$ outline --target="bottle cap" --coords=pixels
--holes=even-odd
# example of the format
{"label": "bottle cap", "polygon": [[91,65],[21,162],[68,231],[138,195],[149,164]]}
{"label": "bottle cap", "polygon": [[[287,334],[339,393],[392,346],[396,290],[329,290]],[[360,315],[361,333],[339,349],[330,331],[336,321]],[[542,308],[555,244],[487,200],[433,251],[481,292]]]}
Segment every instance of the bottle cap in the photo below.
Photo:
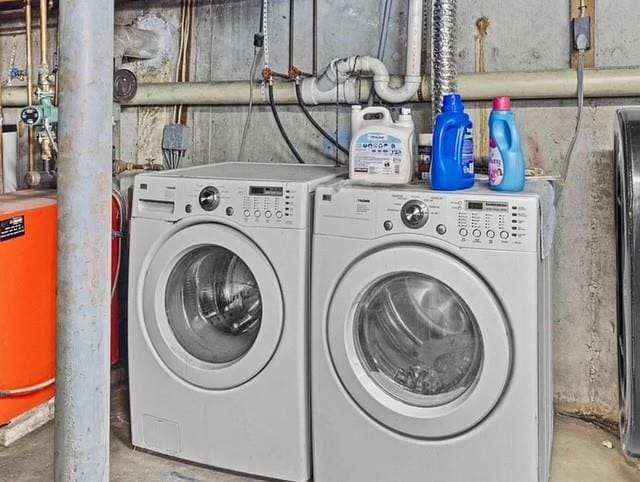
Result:
{"label": "bottle cap", "polygon": [[462,101],[462,97],[458,94],[446,94],[443,98],[442,112],[460,112],[464,110],[464,106]]}
{"label": "bottle cap", "polygon": [[503,96],[505,97],[498,97],[494,98],[493,103],[493,110],[500,111],[507,111],[511,110],[511,101],[510,97]]}
{"label": "bottle cap", "polygon": [[433,144],[433,134],[431,133],[420,133],[418,137],[418,145],[421,146],[432,146]]}

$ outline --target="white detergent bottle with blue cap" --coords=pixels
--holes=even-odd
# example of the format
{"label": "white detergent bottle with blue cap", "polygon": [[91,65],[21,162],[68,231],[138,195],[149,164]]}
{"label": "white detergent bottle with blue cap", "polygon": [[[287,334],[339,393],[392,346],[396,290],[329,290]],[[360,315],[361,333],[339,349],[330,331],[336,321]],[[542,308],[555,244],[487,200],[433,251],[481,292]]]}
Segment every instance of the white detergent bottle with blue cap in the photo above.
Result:
{"label": "white detergent bottle with blue cap", "polygon": [[489,185],[492,190],[501,191],[519,192],[524,189],[525,181],[525,172],[524,157],[514,113],[511,109],[511,101],[509,97],[499,97],[494,99],[492,112],[489,119],[490,144],[489,161]]}
{"label": "white detergent bottle with blue cap", "polygon": [[359,106],[352,106],[351,122],[352,134],[352,140],[350,146],[350,179],[360,182],[375,184],[405,184],[411,182],[413,171],[413,161],[415,129],[410,109],[402,107],[398,120],[394,121],[389,110],[384,107],[378,106],[363,108]]}

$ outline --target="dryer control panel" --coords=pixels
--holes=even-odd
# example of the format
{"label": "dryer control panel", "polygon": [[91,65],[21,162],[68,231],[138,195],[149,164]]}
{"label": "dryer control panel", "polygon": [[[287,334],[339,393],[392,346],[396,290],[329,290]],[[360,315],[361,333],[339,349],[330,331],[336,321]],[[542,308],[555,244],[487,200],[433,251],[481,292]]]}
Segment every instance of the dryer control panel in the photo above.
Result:
{"label": "dryer control panel", "polygon": [[437,192],[418,186],[375,188],[350,184],[335,185],[318,188],[315,233],[361,238],[372,238],[395,234],[418,234],[438,238],[460,247],[509,250],[516,251],[536,251],[539,245],[540,231],[540,211],[538,195],[529,193],[508,194],[496,193],[482,187],[462,192]]}
{"label": "dryer control panel", "polygon": [[133,216],[172,221],[177,221],[189,216],[200,215],[222,218],[250,227],[272,227],[302,229],[310,225],[310,218],[312,197],[306,184],[281,182],[255,182],[228,180],[217,180],[138,176],[134,190],[133,209]]}

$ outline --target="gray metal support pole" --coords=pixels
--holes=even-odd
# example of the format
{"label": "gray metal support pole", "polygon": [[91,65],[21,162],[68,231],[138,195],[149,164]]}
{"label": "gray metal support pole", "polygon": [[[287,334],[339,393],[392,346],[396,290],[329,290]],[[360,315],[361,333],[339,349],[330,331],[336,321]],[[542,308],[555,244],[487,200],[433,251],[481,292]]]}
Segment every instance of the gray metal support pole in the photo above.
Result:
{"label": "gray metal support pole", "polygon": [[56,399],[54,469],[56,482],[79,481],[109,481],[109,417],[110,279],[112,106],[114,11],[114,0],[59,0],[61,44],[60,71],[60,94],[58,205],[57,393]]}

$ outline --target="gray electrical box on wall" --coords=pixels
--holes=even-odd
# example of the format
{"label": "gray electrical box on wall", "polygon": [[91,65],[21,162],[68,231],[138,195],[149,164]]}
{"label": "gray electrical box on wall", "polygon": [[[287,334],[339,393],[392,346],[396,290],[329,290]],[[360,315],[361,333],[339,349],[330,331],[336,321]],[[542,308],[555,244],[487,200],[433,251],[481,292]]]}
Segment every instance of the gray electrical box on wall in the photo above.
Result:
{"label": "gray electrical box on wall", "polygon": [[618,287],[617,292],[618,312],[619,395],[620,399],[620,432],[622,444],[627,455],[640,457],[640,109],[623,109],[618,111],[615,136],[616,190],[616,206]]}

